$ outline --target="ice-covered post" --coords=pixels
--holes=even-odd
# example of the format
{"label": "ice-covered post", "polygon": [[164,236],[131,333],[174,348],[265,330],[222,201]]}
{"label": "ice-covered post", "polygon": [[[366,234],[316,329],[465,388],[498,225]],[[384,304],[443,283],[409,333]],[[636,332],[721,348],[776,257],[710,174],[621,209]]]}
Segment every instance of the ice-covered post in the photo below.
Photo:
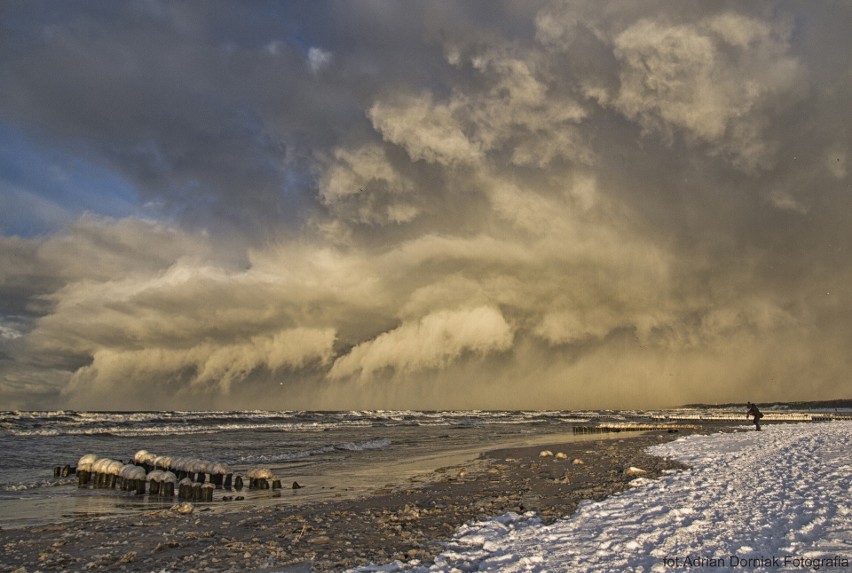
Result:
{"label": "ice-covered post", "polygon": [[163,497],[173,497],[175,493],[175,488],[176,478],[175,474],[169,471],[165,471],[163,475],[162,482],[160,489],[160,495]]}
{"label": "ice-covered post", "polygon": [[77,464],[78,488],[88,488],[90,484],[93,463],[97,461],[98,457],[94,454],[86,454],[80,458]]}
{"label": "ice-covered post", "polygon": [[163,477],[163,472],[160,470],[152,470],[146,477],[149,483],[149,494],[153,496],[156,495],[157,497],[160,493],[161,485]]}
{"label": "ice-covered post", "polygon": [[123,465],[120,461],[113,460],[105,466],[105,470],[107,474],[107,480],[106,487],[109,489],[113,489],[115,488],[119,472]]}
{"label": "ice-covered post", "polygon": [[128,491],[130,487],[130,479],[129,472],[138,467],[133,464],[125,464],[120,468],[118,476],[119,476],[120,480],[119,486],[122,491]]}
{"label": "ice-covered post", "polygon": [[146,476],[144,468],[140,467],[140,472],[137,473],[136,482],[135,493],[138,495],[144,495],[146,492]]}
{"label": "ice-covered post", "polygon": [[250,489],[269,489],[269,484],[268,480],[273,478],[273,475],[270,469],[266,468],[254,468],[248,471],[249,485]]}
{"label": "ice-covered post", "polygon": [[[230,468],[226,464],[220,463],[214,463],[210,465],[211,480],[217,489],[221,489],[225,481],[231,472]],[[227,487],[225,488],[230,489],[230,482]]]}
{"label": "ice-covered post", "polygon": [[191,479],[184,477],[179,481],[178,486],[178,499],[184,501],[191,500],[192,496],[192,487],[193,483]]}
{"label": "ice-covered post", "polygon": [[122,468],[123,479],[125,486],[122,488],[126,491],[133,492],[139,495],[143,495],[145,493],[146,481],[146,472],[144,467],[132,465],[129,465]]}
{"label": "ice-covered post", "polygon": [[92,470],[95,474],[95,478],[94,483],[96,488],[106,488],[109,484],[109,466],[115,461],[108,458],[99,458],[92,465]]}
{"label": "ice-covered post", "polygon": [[145,469],[146,473],[154,469],[154,462],[157,458],[156,454],[151,453],[144,449],[136,452],[134,456],[134,462]]}

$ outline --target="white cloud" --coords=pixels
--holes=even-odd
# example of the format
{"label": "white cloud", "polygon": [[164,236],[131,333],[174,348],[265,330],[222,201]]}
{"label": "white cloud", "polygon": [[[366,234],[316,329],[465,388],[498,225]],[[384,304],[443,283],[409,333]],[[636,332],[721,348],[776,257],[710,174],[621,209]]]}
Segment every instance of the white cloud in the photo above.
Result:
{"label": "white cloud", "polygon": [[770,201],[773,206],[781,210],[794,212],[802,214],[807,214],[809,210],[808,207],[794,197],[789,193],[784,191],[777,190],[770,193],[769,198]]}
{"label": "white cloud", "polygon": [[585,312],[565,311],[546,314],[538,325],[534,328],[534,333],[554,345],[587,342],[601,339],[614,329],[625,324],[625,317],[618,315],[607,309],[591,309]]}
{"label": "white cloud", "polygon": [[472,162],[480,157],[481,152],[477,145],[469,139],[463,130],[460,122],[454,117],[452,109],[445,104],[435,103],[429,93],[413,96],[399,96],[390,101],[377,102],[370,109],[368,114],[376,130],[388,141],[403,147],[414,162],[419,160],[446,165]]}
{"label": "white cloud", "polygon": [[265,51],[269,54],[275,56],[280,55],[284,50],[285,46],[284,42],[279,40],[275,40],[268,43],[265,47]]}
{"label": "white cloud", "polygon": [[0,339],[5,339],[10,340],[19,339],[25,335],[17,328],[13,325],[6,324],[0,323]]}
{"label": "white cloud", "polygon": [[314,74],[318,73],[332,62],[332,53],[317,47],[312,47],[308,49],[307,62],[310,69]]}
{"label": "white cloud", "polygon": [[415,219],[420,211],[411,195],[414,190],[414,183],[395,168],[388,158],[383,146],[370,144],[353,149],[339,148],[334,151],[334,156],[321,178],[319,184],[320,197],[335,215],[348,220],[361,223],[404,223]]}
{"label": "white cloud", "polygon": [[[335,333],[330,329],[293,328],[268,335],[254,336],[242,342],[220,344],[203,343],[185,348],[149,346],[140,349],[101,348],[94,351],[92,364],[76,371],[65,391],[74,401],[82,402],[102,394],[106,396],[118,390],[115,385],[116,379],[132,386],[145,385],[162,378],[170,379],[185,373],[186,382],[174,386],[173,391],[192,389],[226,396],[231,393],[232,387],[247,378],[254,370],[262,368],[274,373],[283,369],[298,369],[313,361],[320,363],[327,362],[331,356]],[[122,402],[121,396],[112,399],[118,403]]]}
{"label": "white cloud", "polygon": [[513,337],[512,329],[498,310],[490,307],[479,307],[470,309],[437,311],[418,320],[404,323],[397,328],[353,348],[348,354],[337,359],[328,375],[337,379],[355,376],[365,381],[386,369],[391,369],[402,375],[413,373],[427,369],[437,369],[447,366],[467,352],[480,356],[510,349]]}
{"label": "white cloud", "polygon": [[803,70],[799,61],[789,53],[788,30],[782,24],[773,29],[765,23],[742,15],[729,13],[691,23],[672,24],[650,19],[639,20],[614,38],[614,53],[621,64],[619,92],[608,97],[612,106],[629,118],[636,121],[648,132],[672,138],[678,131],[691,140],[709,145],[712,152],[723,156],[742,169],[768,168],[773,162],[773,142],[766,140],[764,134],[769,122],[769,111],[780,105],[790,105],[799,98]]}
{"label": "white cloud", "polygon": [[369,115],[376,130],[388,141],[404,148],[413,160],[423,160],[447,166],[475,165],[487,160],[489,155],[496,156],[507,153],[512,164],[542,168],[559,159],[593,164],[594,156],[583,142],[576,128],[587,116],[587,111],[569,95],[551,85],[559,76],[559,71],[537,62],[534,51],[516,53],[512,50],[496,47],[462,55],[458,48],[449,45],[446,50],[449,64],[469,66],[481,86],[469,90],[457,89],[446,100],[438,101],[429,93],[401,96],[380,100],[371,107]]}

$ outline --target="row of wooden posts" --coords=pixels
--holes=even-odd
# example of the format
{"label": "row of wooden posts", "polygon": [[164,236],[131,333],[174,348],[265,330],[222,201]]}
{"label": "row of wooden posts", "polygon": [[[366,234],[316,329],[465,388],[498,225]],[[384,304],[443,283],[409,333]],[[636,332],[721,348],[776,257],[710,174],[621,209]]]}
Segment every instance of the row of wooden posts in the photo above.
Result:
{"label": "row of wooden posts", "polygon": [[[143,465],[138,466],[147,476],[135,479],[126,479],[114,474],[80,470],[70,465],[54,467],[54,477],[69,477],[76,474],[79,488],[106,489],[116,489],[141,495],[146,494],[146,485],[148,495],[170,498],[175,496],[176,482],[178,499],[189,501],[212,501],[214,489],[220,489],[241,491],[246,485],[242,475],[194,473],[181,471],[176,474],[168,472],[168,476],[161,479],[147,479],[148,469]],[[248,489],[282,489],[282,484],[280,479],[248,478]],[[292,489],[302,488],[297,482],[293,482]]]}

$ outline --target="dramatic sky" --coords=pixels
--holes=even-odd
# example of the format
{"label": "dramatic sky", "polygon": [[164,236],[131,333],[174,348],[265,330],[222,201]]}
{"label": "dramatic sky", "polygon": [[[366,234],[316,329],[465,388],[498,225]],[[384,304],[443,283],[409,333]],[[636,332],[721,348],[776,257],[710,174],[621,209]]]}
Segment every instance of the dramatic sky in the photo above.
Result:
{"label": "dramatic sky", "polygon": [[71,408],[77,409],[626,408],[709,402],[825,399],[852,396],[852,6],[849,2],[545,1],[352,1],[228,2],[4,0],[0,5],[0,409]]}

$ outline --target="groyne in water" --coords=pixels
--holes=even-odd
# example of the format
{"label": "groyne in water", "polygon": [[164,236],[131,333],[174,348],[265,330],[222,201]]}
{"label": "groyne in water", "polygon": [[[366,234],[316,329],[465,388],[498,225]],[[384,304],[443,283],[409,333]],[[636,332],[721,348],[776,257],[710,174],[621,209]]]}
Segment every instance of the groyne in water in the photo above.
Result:
{"label": "groyne in water", "polygon": [[[126,463],[92,454],[82,456],[75,467],[68,465],[54,467],[54,475],[65,477],[76,474],[79,488],[118,490],[137,495],[147,495],[162,498],[171,498],[175,496],[182,501],[212,502],[214,489],[241,491],[246,485],[250,489],[282,489],[282,482],[267,468],[251,468],[244,474],[232,472],[229,466],[223,463],[186,457],[157,455],[140,449],[131,460]],[[301,486],[293,481],[292,488],[298,490]],[[224,502],[235,498],[222,496]]]}

